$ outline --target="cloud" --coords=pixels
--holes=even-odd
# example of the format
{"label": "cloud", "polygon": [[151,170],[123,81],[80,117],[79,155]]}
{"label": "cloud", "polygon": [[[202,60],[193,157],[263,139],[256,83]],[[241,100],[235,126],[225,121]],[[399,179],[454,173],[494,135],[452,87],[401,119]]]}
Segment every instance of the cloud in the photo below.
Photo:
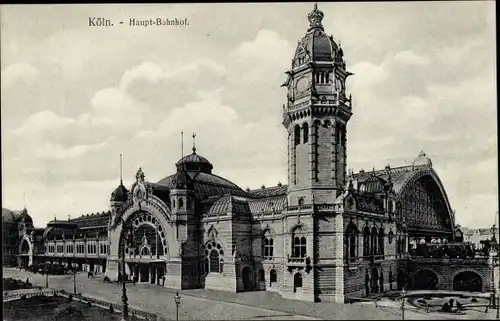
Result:
{"label": "cloud", "polygon": [[[193,23],[190,28],[98,29],[82,26],[82,22],[97,14],[119,20],[131,16],[149,17],[159,8],[148,6],[129,8],[78,6],[70,11],[60,6],[19,10],[14,6],[2,11],[2,115],[3,199],[14,208],[22,207],[22,191],[36,190],[32,203],[43,226],[56,210],[63,214],[71,207],[79,211],[107,209],[110,193],[119,181],[119,154],[124,154],[125,177],[129,184],[140,165],[145,170],[148,180],[155,181],[175,172],[175,162],[181,157],[179,131],[185,130],[185,155],[191,145],[190,133],[196,132],[197,151],[214,163],[214,173],[226,177],[243,187],[286,183],[287,168],[286,131],[282,125],[282,105],[286,99],[286,89],[280,87],[286,78],[297,40],[304,36],[308,26],[307,14],[312,8],[307,4],[252,6],[192,6],[175,5],[163,7],[179,16],[188,16]],[[471,225],[487,223],[486,216],[497,211],[497,174],[493,162],[497,159],[496,118],[495,29],[493,5],[486,2],[368,4],[323,5],[325,30],[341,40],[348,67],[355,75],[348,78],[347,89],[354,101],[352,118],[348,126],[348,167],[356,169],[400,165],[413,160],[422,149],[430,156],[445,186],[459,221]],[[65,195],[54,209],[51,195]],[[56,11],[59,20],[50,19]]]}
{"label": "cloud", "polygon": [[395,61],[396,61],[403,64],[420,66],[427,65],[431,62],[430,58],[425,56],[420,56],[414,53],[414,52],[410,50],[406,50],[398,53],[395,57]]}
{"label": "cloud", "polygon": [[43,110],[45,111],[38,112],[30,116],[25,122],[22,126],[16,129],[12,130],[12,134],[21,135],[25,134],[28,135],[37,135],[45,131],[63,131],[67,127],[75,124],[75,120],[70,118],[62,117],[58,115],[52,111],[48,110]]}
{"label": "cloud", "polygon": [[34,82],[39,73],[38,69],[28,64],[24,63],[13,63],[4,68],[1,73],[2,91],[6,90],[19,81],[23,81],[29,84]]}
{"label": "cloud", "polygon": [[49,142],[44,143],[46,144],[37,145],[30,149],[26,151],[33,157],[38,158],[59,159],[63,160],[80,157],[89,152],[94,150],[98,150],[104,148],[109,142],[103,142],[98,144],[92,145],[77,145],[67,149]]}
{"label": "cloud", "polygon": [[158,83],[165,75],[160,67],[155,64],[151,62],[145,62],[140,65],[126,71],[121,80],[119,89],[121,92],[125,92],[129,84],[133,81],[137,79],[145,80],[151,83]]}
{"label": "cloud", "polygon": [[239,45],[231,54],[241,59],[261,59],[273,61],[281,61],[285,60],[287,64],[290,63],[290,59],[282,59],[285,57],[293,55],[293,49],[289,43],[289,42],[280,37],[279,34],[271,30],[262,29],[257,34],[255,38],[251,41],[246,41]]}

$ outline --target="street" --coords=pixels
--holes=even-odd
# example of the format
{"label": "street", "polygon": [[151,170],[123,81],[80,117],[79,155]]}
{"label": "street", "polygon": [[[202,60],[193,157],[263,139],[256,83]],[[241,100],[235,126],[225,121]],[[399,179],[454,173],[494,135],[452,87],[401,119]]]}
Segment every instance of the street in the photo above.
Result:
{"label": "street", "polygon": [[[343,319],[401,320],[401,311],[395,302],[387,302],[376,307],[372,303],[352,304],[314,303],[282,299],[279,294],[262,291],[258,292],[234,293],[202,289],[179,291],[181,298],[179,318],[183,320],[226,320],[235,319],[298,320]],[[156,314],[168,319],[175,319],[175,313],[176,309],[174,297],[177,290],[153,285],[127,283],[128,304],[133,308]],[[91,297],[121,305],[122,283],[104,283],[101,275],[89,279],[86,273],[77,273],[76,278],[76,292]],[[20,271],[13,268],[3,268],[4,278],[12,277],[24,280],[28,279],[35,285],[45,287],[45,276],[28,272],[24,270]],[[428,314],[407,306],[405,313],[406,319],[468,319],[471,315],[458,316],[430,313]],[[49,275],[49,288],[73,292],[73,274],[67,275]],[[474,317],[484,319],[493,319],[495,315],[491,310],[487,314],[479,313]]]}

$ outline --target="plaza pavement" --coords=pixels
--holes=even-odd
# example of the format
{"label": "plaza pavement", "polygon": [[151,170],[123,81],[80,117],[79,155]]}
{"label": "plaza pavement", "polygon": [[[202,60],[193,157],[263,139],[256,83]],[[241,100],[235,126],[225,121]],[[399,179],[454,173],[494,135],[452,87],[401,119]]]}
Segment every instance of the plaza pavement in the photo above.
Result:
{"label": "plaza pavement", "polygon": [[[393,304],[380,304],[376,308],[373,303],[357,304],[315,303],[283,299],[279,294],[262,291],[258,292],[234,293],[203,289],[178,291],[182,297],[179,313],[179,320],[230,320],[239,319],[286,320],[342,319],[389,320],[396,320],[401,319],[401,310]],[[168,319],[175,319],[175,304],[174,297],[177,290],[154,285],[142,284],[134,285],[128,282],[127,291],[129,305],[133,308],[157,314]],[[76,277],[77,291],[85,295],[117,304],[121,304],[122,284],[102,282],[102,275],[89,280],[86,273],[78,273]],[[11,268],[3,268],[4,277],[11,277],[23,280],[29,279],[35,285],[45,286],[45,276]],[[73,292],[73,275],[64,275],[60,276],[50,275],[49,280],[49,288]],[[444,319],[447,315],[428,313],[409,307],[405,311],[405,319]],[[482,313],[478,318],[485,319],[494,319],[494,313]]]}

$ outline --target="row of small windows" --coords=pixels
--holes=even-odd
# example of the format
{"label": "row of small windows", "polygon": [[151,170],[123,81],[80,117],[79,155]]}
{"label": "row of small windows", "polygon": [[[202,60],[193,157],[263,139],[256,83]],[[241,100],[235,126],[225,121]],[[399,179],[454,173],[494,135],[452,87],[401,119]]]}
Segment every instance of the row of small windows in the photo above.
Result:
{"label": "row of small windows", "polygon": [[364,256],[377,255],[384,255],[384,230],[382,227],[378,230],[374,226],[370,231],[370,228],[366,226],[363,231],[363,243],[364,241],[363,254]]}
{"label": "row of small windows", "polygon": [[[74,245],[66,245],[66,252],[64,252],[64,245],[56,245],[58,246],[51,245],[45,246],[45,252],[50,253],[72,253],[76,250],[76,254],[84,254],[85,252],[85,245],[81,244]],[[97,244],[87,244],[87,251],[86,253],[91,254],[97,254]],[[104,244],[100,244],[100,254],[105,254],[109,253],[109,245]]]}
{"label": "row of small windows", "polygon": [[[301,128],[298,124],[295,126],[294,133],[294,145],[296,146],[300,144],[301,144]],[[308,142],[309,134],[309,127],[307,123],[304,123],[302,126],[302,143],[306,143]]]}
{"label": "row of small windows", "polygon": [[[178,201],[178,207],[179,209],[183,209],[184,207],[184,200],[183,198],[179,198]],[[189,209],[191,208],[191,202],[188,200],[186,203],[186,208]],[[176,207],[176,203],[174,198],[172,201],[172,207],[174,208]]]}
{"label": "row of small windows", "polygon": [[87,247],[87,253],[90,254],[96,254],[97,252],[97,246],[94,244],[88,244]]}
{"label": "row of small windows", "polygon": [[315,83],[320,84],[329,84],[330,82],[330,72],[315,72],[314,75]]}
{"label": "row of small windows", "polygon": [[[370,228],[366,226],[363,230],[363,257],[376,256],[384,256],[384,244],[385,240],[384,235],[384,228],[382,227],[378,229],[375,227]],[[358,231],[357,227],[350,223],[346,231],[346,237],[345,239],[347,251],[347,256],[350,261],[354,261],[358,258],[357,249],[358,245],[357,238]]]}
{"label": "row of small windows", "polygon": [[[297,124],[294,128],[294,147],[302,143],[307,143],[309,140],[309,125],[305,122],[301,126]],[[346,136],[345,132],[345,128],[342,124],[337,124],[336,129],[337,134],[335,138],[335,143],[340,145],[345,146],[345,140]],[[318,129],[320,125],[317,123],[315,123],[316,129],[316,133],[318,132],[317,127]],[[326,127],[330,127],[331,123],[327,122],[324,126]]]}

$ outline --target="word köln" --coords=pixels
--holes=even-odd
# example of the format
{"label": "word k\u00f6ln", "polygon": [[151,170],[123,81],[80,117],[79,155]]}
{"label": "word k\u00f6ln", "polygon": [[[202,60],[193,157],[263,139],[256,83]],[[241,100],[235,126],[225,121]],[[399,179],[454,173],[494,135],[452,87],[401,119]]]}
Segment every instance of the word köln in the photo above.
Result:
{"label": "word k\u00f6ln", "polygon": [[129,25],[132,26],[139,26],[143,27],[156,26],[187,26],[190,24],[187,18],[183,19],[174,18],[174,19],[161,18],[142,20],[137,20],[131,17]]}
{"label": "word k\u00f6ln", "polygon": [[92,27],[109,27],[113,26],[113,24],[110,19],[101,18],[95,17],[89,17],[89,26]]}

